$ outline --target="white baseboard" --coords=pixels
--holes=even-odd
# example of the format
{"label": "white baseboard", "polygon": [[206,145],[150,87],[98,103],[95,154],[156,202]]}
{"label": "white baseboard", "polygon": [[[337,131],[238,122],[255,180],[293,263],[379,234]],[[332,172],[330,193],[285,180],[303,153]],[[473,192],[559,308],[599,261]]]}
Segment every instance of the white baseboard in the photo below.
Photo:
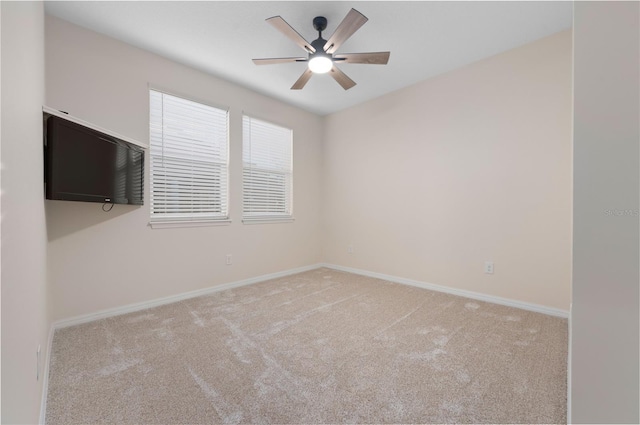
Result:
{"label": "white baseboard", "polygon": [[46,414],[47,400],[48,390],[49,372],[49,368],[51,356],[52,346],[55,329],[52,323],[49,329],[46,352],[44,362],[44,367],[42,373],[43,385],[42,389],[41,406],[40,413],[39,424],[44,425],[46,422]]}
{"label": "white baseboard", "polygon": [[53,330],[85,323],[142,310],[175,302],[221,291],[248,285],[268,280],[287,276],[319,268],[322,264],[321,263],[264,275],[202,289],[183,293],[152,300],[99,311],[94,313],[64,319],[54,322]]}
{"label": "white baseboard", "polygon": [[470,291],[443,286],[385,274],[331,264],[321,263],[259,276],[238,281],[152,300],[99,311],[94,313],[64,319],[54,322],[52,326],[53,330],[85,323],[129,313],[209,294],[303,272],[323,267],[380,279],[464,297],[517,308],[563,318],[569,318],[569,312],[564,310],[544,306]]}
{"label": "white baseboard", "polygon": [[487,302],[493,303],[558,317],[565,318],[569,318],[569,312],[565,310],[509,299],[475,292],[438,285],[395,276],[379,273],[348,267],[326,263],[321,266],[332,269],[384,280],[388,281],[422,288]]}

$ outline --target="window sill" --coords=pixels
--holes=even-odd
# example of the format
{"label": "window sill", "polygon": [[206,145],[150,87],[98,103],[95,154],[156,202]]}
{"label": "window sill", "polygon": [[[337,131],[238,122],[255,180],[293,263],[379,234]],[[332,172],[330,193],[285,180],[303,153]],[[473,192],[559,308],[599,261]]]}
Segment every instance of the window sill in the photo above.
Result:
{"label": "window sill", "polygon": [[294,217],[267,217],[245,218],[242,219],[243,224],[268,224],[289,223],[295,221]]}
{"label": "window sill", "polygon": [[185,220],[163,221],[152,221],[148,223],[152,229],[167,228],[183,228],[196,227],[213,226],[217,226],[230,225],[232,221],[229,219],[219,219],[213,220]]}

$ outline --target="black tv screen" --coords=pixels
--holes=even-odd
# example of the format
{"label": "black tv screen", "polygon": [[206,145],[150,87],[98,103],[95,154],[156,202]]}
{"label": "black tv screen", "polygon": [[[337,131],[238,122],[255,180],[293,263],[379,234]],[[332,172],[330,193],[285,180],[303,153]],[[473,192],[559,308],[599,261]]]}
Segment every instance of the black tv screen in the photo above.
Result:
{"label": "black tv screen", "polygon": [[46,125],[46,199],[60,200],[143,205],[144,160],[144,150],[140,147],[97,131],[55,116],[49,116]]}

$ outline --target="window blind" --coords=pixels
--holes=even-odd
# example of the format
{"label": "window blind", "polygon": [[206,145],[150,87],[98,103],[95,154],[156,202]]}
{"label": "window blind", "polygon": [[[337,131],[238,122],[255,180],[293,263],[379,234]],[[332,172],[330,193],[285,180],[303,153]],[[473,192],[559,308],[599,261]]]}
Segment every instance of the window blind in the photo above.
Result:
{"label": "window blind", "polygon": [[290,218],[292,213],[292,130],[247,116],[243,116],[243,219],[265,219]]}
{"label": "window blind", "polygon": [[228,115],[227,111],[152,90],[150,97],[151,217],[152,221],[188,221],[222,219],[228,218]]}

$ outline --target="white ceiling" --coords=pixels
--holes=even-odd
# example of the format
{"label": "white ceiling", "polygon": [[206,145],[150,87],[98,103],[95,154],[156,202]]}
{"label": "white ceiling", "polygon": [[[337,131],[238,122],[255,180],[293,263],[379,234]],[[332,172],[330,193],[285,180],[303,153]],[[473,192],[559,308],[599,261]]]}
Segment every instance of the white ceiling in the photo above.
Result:
{"label": "white ceiling", "polygon": [[[339,1],[202,1],[196,2],[148,1],[125,2],[117,1],[46,2],[45,9],[47,13],[203,71],[312,112],[323,115],[337,111],[571,27],[573,2],[535,1],[531,2]],[[306,68],[304,63],[257,66],[252,63],[253,58],[305,56],[304,51],[263,20],[279,14],[309,42],[318,37],[311,23],[314,16],[326,16],[329,24],[323,36],[326,40],[353,6],[370,20],[339,49],[337,53],[392,51],[388,65],[341,64],[340,68],[358,84],[346,92],[329,75],[314,75],[303,90],[293,91],[289,89]]]}

